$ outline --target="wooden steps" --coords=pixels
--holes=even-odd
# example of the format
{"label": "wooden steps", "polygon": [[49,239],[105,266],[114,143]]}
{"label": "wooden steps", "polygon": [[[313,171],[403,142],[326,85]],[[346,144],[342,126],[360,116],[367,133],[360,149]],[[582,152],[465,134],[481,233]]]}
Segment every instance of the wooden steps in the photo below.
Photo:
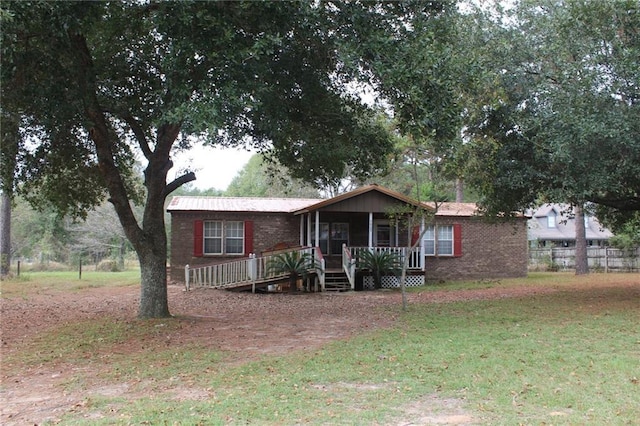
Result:
{"label": "wooden steps", "polygon": [[340,270],[327,270],[325,274],[325,291],[351,291],[351,286],[344,271]]}

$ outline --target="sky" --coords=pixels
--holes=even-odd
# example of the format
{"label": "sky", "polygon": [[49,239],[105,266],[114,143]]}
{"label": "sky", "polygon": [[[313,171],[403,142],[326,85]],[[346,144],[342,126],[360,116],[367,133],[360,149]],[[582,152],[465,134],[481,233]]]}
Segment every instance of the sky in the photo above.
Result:
{"label": "sky", "polygon": [[220,148],[196,146],[194,148],[179,154],[173,156],[174,166],[169,172],[168,181],[173,180],[177,176],[183,174],[185,170],[194,171],[197,179],[189,184],[201,190],[214,188],[225,191],[229,184],[239,171],[244,167],[255,152],[244,149]]}

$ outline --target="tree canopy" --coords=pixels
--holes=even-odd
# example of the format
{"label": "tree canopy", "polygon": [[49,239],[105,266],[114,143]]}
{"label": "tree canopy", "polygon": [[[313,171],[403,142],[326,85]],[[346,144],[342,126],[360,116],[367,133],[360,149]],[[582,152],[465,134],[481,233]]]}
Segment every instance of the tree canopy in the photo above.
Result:
{"label": "tree canopy", "polygon": [[[387,129],[376,120],[376,110],[362,102],[353,84],[380,85],[384,74],[372,65],[385,49],[391,63],[399,48],[427,21],[440,17],[452,4],[443,2],[138,2],[33,2],[2,2],[2,112],[19,121],[21,130],[17,172],[19,190],[34,203],[47,199],[62,212],[80,217],[107,194],[140,261],[142,278],[140,317],[160,317],[169,315],[166,287],[166,237],[163,214],[164,197],[196,176],[189,172],[167,184],[167,171],[172,167],[171,154],[177,149],[187,149],[196,137],[221,146],[248,145],[268,151],[291,171],[293,176],[320,183],[338,180],[347,167],[362,179],[383,169],[393,141]],[[135,158],[144,159],[144,188],[135,185]],[[141,221],[137,219],[130,205],[134,200],[145,205]]]}
{"label": "tree canopy", "polygon": [[269,162],[260,154],[254,154],[243,168],[233,179],[224,193],[225,196],[244,197],[283,197],[316,198],[320,197],[318,190],[308,183],[306,183],[300,179],[293,180],[285,166],[278,164]]}
{"label": "tree canopy", "polygon": [[479,108],[468,125],[473,137],[470,148],[469,174],[473,184],[482,190],[484,208],[491,213],[521,211],[537,202],[569,202],[579,205],[589,201],[613,210],[613,216],[640,210],[640,66],[640,7],[636,1],[600,2],[568,0],[564,1],[521,1],[514,4],[512,14],[503,14],[500,23],[486,19],[478,44],[485,43],[486,82],[493,82],[494,91],[485,90],[486,100],[476,104]]}

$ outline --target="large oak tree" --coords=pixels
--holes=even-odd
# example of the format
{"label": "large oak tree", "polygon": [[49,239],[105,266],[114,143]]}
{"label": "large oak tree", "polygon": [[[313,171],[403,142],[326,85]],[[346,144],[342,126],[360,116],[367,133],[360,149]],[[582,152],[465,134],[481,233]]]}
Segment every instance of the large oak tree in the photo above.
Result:
{"label": "large oak tree", "polygon": [[[502,19],[488,19],[478,12],[483,31],[476,33],[476,46],[485,43],[483,79],[494,86],[485,84],[475,113],[470,115],[469,128],[474,135],[469,147],[468,176],[483,195],[483,206],[488,213],[516,212],[543,202],[567,202],[575,206],[577,223],[582,224],[583,207],[596,205],[610,223],[623,223],[640,211],[640,31],[640,7],[636,1],[595,2],[578,0],[521,1],[513,3],[512,13],[495,14]],[[576,228],[576,273],[588,273],[585,230]]]}
{"label": "large oak tree", "polygon": [[[20,190],[36,203],[46,199],[64,213],[80,216],[107,195],[114,207],[126,235],[137,252],[141,267],[140,318],[169,316],[166,282],[166,239],[162,204],[169,193],[196,177],[190,172],[167,184],[173,151],[188,148],[194,137],[206,139],[208,143],[228,146],[250,144],[260,150],[268,150],[297,177],[316,182],[334,182],[347,168],[363,178],[381,169],[393,144],[387,130],[375,120],[374,111],[360,101],[354,81],[376,86],[381,76],[372,65],[380,55],[391,55],[417,27],[443,11],[449,5],[439,2],[175,2],[120,1],[116,2],[2,2],[3,14],[13,17],[2,25],[2,92],[12,90],[11,103],[2,106],[20,117],[26,140],[21,157]],[[144,191],[137,191],[133,164],[136,157],[144,159]],[[145,205],[142,220],[138,222],[130,205],[137,200]],[[380,40],[388,40],[380,52]]]}
{"label": "large oak tree", "polygon": [[512,12],[499,22],[484,19],[484,42],[487,46],[485,66],[486,81],[493,85],[470,124],[474,134],[471,167],[474,182],[482,191],[486,209],[495,213],[521,210],[540,200],[579,204],[591,202],[614,209],[620,214],[640,210],[640,22],[640,7],[636,1],[599,2],[574,0],[522,1],[514,2]]}

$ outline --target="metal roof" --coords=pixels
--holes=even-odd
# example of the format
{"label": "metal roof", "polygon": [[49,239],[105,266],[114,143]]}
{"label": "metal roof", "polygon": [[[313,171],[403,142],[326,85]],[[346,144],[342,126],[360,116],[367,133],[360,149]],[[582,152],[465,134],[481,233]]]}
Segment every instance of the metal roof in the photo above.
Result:
{"label": "metal roof", "polygon": [[212,197],[174,196],[167,208],[168,212],[183,211],[212,211],[235,212],[284,212],[289,213],[322,201],[321,199],[278,198],[261,198],[239,197]]}
{"label": "metal roof", "polygon": [[[478,211],[478,206],[474,203],[464,203],[446,202],[438,205],[438,209],[435,216],[449,216],[466,217],[470,217],[476,215]],[[430,203],[424,203],[433,209],[435,207],[433,203],[429,202]]]}
{"label": "metal roof", "polygon": [[[272,198],[240,197],[228,197],[174,196],[167,208],[168,212],[185,211],[210,211],[233,212],[271,212],[300,214],[320,209],[363,194],[371,191],[375,191],[409,204],[416,206],[421,206],[426,209],[434,209],[433,203],[419,203],[415,200],[402,194],[380,186],[374,184],[364,186],[329,199]],[[441,203],[435,216],[446,216],[469,217],[474,216],[477,212],[477,205],[473,203]]]}

